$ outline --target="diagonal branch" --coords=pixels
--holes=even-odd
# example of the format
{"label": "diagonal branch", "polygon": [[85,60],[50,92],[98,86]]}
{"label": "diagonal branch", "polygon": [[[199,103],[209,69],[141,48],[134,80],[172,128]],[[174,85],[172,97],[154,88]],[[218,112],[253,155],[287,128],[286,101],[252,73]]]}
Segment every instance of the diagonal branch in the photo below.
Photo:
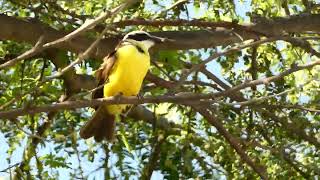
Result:
{"label": "diagonal branch", "polygon": [[[63,37],[48,43],[44,44],[44,35],[42,34],[39,39],[35,46],[30,50],[26,52],[18,57],[7,62],[1,65],[0,66],[0,70],[7,67],[12,66],[21,60],[31,57],[44,50],[49,48],[56,47],[61,44],[67,42],[83,33],[93,27],[100,23],[108,17],[112,16],[116,14],[128,6],[129,3],[134,0],[131,0],[126,3],[124,3],[114,9],[110,12],[109,11],[103,13],[95,19],[90,21],[88,21],[85,23],[79,28],[68,34]],[[84,54],[82,58],[77,59],[79,60],[71,66],[71,65],[65,68],[63,72],[67,71],[68,70],[74,65],[77,63],[81,62],[81,60],[89,56],[89,54],[97,45],[101,39],[106,30],[106,28],[100,35],[87,49]],[[57,75],[53,77],[56,77],[61,76],[61,72]]]}
{"label": "diagonal branch", "polygon": [[181,6],[189,1],[190,0],[179,0],[170,6],[166,8],[162,11],[161,11],[152,19],[156,19],[167,13],[169,11],[177,7]]}
{"label": "diagonal branch", "polygon": [[241,50],[246,48],[256,46],[265,43],[274,41],[280,39],[280,37],[272,37],[268,38],[256,41],[238,46],[235,46],[226,50],[222,52],[216,53],[212,55],[200,63],[195,65],[189,69],[186,73],[182,74],[180,78],[178,84],[177,82],[176,88],[180,87],[191,73],[199,70],[203,67],[208,63],[219,57],[233,53]]}
{"label": "diagonal branch", "polygon": [[236,151],[243,161],[247,163],[260,177],[264,179],[268,179],[267,170],[266,172],[266,167],[260,165],[252,160],[246,153],[244,149],[240,146],[240,142],[235,138],[224,128],[222,123],[218,121],[218,119],[206,109],[197,107],[198,106],[192,106],[193,110],[194,109],[202,115],[208,122],[214,126],[217,130],[228,142],[232,148]]}
{"label": "diagonal branch", "polygon": [[305,130],[297,126],[296,125],[296,124],[292,122],[289,117],[279,117],[267,110],[261,108],[257,108],[253,107],[256,111],[260,113],[262,116],[267,118],[268,119],[279,123],[282,124],[283,128],[282,129],[286,131],[288,133],[294,135],[296,135],[302,139],[303,139],[311,144],[313,144],[316,148],[320,148],[320,140],[313,136],[305,132]]}
{"label": "diagonal branch", "polygon": [[262,84],[268,85],[270,83],[281,79],[286,76],[298,71],[305,69],[310,69],[315,66],[320,65],[320,60],[319,60],[314,61],[314,62],[303,65],[297,66],[297,65],[277,75],[269,77],[256,80],[248,81],[250,82],[245,82],[236,86],[232,87],[232,88],[221,93],[225,95],[230,94],[245,88],[255,86]]}
{"label": "diagonal branch", "polygon": [[303,40],[303,39],[294,38],[287,36],[274,36],[276,37],[272,37],[256,41],[238,46],[233,47],[222,52],[214,54],[206,59],[200,63],[195,65],[189,69],[186,73],[182,74],[178,84],[176,85],[177,87],[175,88],[178,88],[187,78],[192,72],[198,71],[208,63],[219,57],[230,54],[237,51],[250,47],[254,47],[261,44],[274,41],[277,40],[282,40],[290,42],[297,46],[298,46],[304,49],[308,52],[309,52],[313,55],[320,57],[320,53],[314,50],[308,42]]}
{"label": "diagonal branch", "polygon": [[128,0],[127,2],[122,4],[110,11],[108,11],[101,13],[98,17],[93,20],[88,20],[80,27],[72,32],[61,38],[49,43],[44,44],[43,47],[45,48],[54,47],[61,43],[66,42],[72,39],[90,29],[94,27],[102,22],[107,18],[116,14],[123,10],[124,8],[128,6],[129,2],[132,3],[131,0],[130,1]]}
{"label": "diagonal branch", "polygon": [[44,42],[44,36],[42,35],[37,42],[33,48],[25,52],[19,56],[0,65],[0,70],[14,65],[20,61],[28,58],[32,57],[37,54],[43,50],[43,46],[42,46]]}
{"label": "diagonal branch", "polygon": [[79,55],[77,59],[70,64],[54,75],[48,77],[43,81],[49,81],[49,80],[57,78],[61,76],[68,71],[72,69],[75,65],[80,63],[85,59],[89,57],[91,53],[96,47],[103,37],[106,32],[107,32],[108,28],[107,26],[103,31],[97,38],[88,48],[83,54]]}

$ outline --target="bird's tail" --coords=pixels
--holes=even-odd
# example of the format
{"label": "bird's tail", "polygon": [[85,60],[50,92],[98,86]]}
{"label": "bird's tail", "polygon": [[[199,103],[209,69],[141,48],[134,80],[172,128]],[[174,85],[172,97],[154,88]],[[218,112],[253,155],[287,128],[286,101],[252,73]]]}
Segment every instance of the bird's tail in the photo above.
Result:
{"label": "bird's tail", "polygon": [[104,138],[111,142],[112,142],[114,138],[115,124],[115,116],[107,112],[107,111],[104,106],[100,106],[95,112],[91,119],[81,128],[80,133],[80,137],[87,139],[93,136],[94,136],[94,139],[98,142],[102,141]]}

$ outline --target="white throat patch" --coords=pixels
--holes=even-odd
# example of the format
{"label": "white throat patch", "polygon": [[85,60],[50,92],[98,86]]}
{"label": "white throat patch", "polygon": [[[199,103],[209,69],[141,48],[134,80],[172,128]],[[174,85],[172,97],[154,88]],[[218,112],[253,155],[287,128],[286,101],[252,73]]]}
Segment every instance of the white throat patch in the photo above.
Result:
{"label": "white throat patch", "polygon": [[147,50],[155,44],[153,41],[149,40],[145,40],[143,41],[138,42],[142,44],[143,44],[143,45]]}

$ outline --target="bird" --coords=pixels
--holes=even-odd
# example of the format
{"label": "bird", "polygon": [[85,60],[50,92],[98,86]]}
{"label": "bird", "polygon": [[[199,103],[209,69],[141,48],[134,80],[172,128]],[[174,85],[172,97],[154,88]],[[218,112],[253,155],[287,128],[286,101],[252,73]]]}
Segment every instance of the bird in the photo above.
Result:
{"label": "bird", "polygon": [[[151,35],[144,31],[132,31],[125,35],[115,48],[115,50],[105,57],[99,69],[95,71],[95,76],[98,82],[97,87],[92,94],[93,99],[110,97],[113,96],[137,96],[139,93],[144,79],[150,67],[150,60],[149,49],[157,43],[162,43],[167,39]],[[87,139],[94,136],[95,141],[99,142],[105,139],[110,142],[114,141],[116,123],[115,118],[119,115],[126,109],[128,105],[125,105],[102,105],[95,107],[95,111],[90,120],[86,122],[84,126],[80,130],[80,138]]]}

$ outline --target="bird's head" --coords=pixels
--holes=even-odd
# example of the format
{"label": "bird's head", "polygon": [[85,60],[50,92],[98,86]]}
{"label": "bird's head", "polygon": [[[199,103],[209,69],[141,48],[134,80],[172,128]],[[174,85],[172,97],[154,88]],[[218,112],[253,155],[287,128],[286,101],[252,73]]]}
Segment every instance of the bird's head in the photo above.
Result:
{"label": "bird's head", "polygon": [[129,33],[124,36],[123,41],[125,41],[140,45],[142,45],[147,50],[151,47],[157,43],[160,43],[165,41],[165,38],[163,38],[151,35],[149,33],[142,31],[134,31]]}

